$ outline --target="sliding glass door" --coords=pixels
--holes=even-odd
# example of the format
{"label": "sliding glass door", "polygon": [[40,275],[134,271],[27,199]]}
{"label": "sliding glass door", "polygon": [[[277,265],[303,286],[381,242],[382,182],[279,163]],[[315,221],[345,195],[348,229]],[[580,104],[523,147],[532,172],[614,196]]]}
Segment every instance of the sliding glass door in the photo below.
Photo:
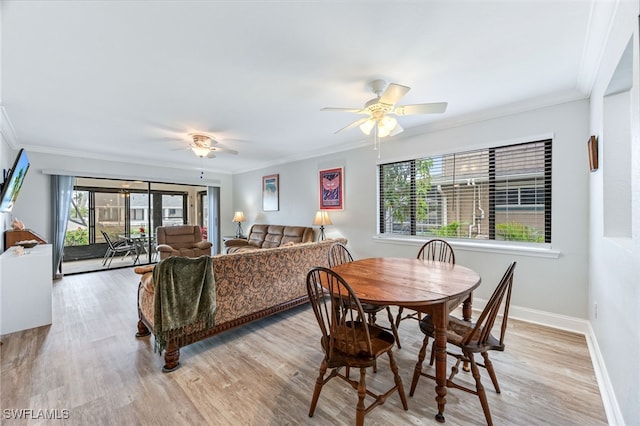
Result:
{"label": "sliding glass door", "polygon": [[[113,241],[137,242],[141,257],[137,260],[142,264],[155,261],[155,229],[159,226],[171,226],[191,223],[202,224],[202,218],[208,215],[201,209],[207,205],[201,202],[200,194],[206,193],[205,188],[196,186],[104,179],[76,178],[65,242],[63,262],[96,259],[101,261],[107,250],[107,244],[104,233]],[[95,262],[94,270],[102,268],[101,262]],[[131,266],[134,258],[121,266]],[[112,267],[117,264],[121,262],[112,262]]]}

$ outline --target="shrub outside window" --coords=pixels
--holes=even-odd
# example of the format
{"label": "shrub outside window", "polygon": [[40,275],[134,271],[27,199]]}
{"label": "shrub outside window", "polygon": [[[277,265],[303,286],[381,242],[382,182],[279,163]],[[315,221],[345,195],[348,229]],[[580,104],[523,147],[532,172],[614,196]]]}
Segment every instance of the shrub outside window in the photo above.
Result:
{"label": "shrub outside window", "polygon": [[484,240],[504,240],[537,243],[551,243],[551,140],[538,141],[428,157],[379,165],[379,233],[385,235],[407,235],[431,238],[436,237]]}

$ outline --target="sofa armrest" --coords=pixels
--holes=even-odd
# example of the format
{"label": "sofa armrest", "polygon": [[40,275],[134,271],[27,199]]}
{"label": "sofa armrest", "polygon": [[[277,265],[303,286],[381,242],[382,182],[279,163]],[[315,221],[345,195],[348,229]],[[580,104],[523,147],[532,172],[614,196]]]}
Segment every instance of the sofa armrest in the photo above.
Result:
{"label": "sofa armrest", "polygon": [[156,249],[160,252],[165,252],[170,253],[175,251],[171,246],[164,244],[159,244],[161,245],[157,245]]}
{"label": "sofa armrest", "polygon": [[208,241],[200,241],[196,243],[195,244],[194,246],[198,248],[203,250],[210,249],[212,246],[212,242]]}
{"label": "sofa armrest", "polygon": [[149,272],[152,272],[155,266],[156,265],[144,265],[146,266],[142,266],[134,268],[134,271],[136,274],[143,275]]}
{"label": "sofa armrest", "polygon": [[224,245],[227,247],[237,247],[250,245],[247,239],[234,238],[234,239],[225,240]]}

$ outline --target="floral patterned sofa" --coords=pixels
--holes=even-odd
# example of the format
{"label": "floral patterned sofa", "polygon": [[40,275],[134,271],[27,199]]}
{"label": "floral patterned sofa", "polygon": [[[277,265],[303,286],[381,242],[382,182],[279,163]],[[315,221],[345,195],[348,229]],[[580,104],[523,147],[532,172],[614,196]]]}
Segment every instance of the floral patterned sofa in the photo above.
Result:
{"label": "floral patterned sofa", "polygon": [[[184,334],[168,341],[164,356],[165,364],[162,371],[174,371],[179,365],[180,347],[199,341],[230,329],[290,308],[306,303],[308,299],[306,288],[306,274],[313,266],[328,266],[328,250],[331,244],[337,241],[347,244],[345,238],[304,243],[267,249],[212,256],[212,262],[216,301],[215,326],[204,330],[196,325],[192,329],[186,327]],[[138,308],[139,316],[137,337],[149,336],[154,329],[154,298],[153,265],[143,267],[135,268],[135,272],[141,275],[138,293]]]}

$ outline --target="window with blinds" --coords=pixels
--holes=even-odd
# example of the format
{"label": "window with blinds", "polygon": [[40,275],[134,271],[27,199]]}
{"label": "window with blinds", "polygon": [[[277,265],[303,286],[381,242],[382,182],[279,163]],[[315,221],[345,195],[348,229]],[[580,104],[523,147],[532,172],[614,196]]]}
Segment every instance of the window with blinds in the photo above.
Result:
{"label": "window with blinds", "polygon": [[379,165],[379,230],[380,234],[492,240],[506,240],[539,243],[551,243],[551,140],[539,141],[416,159]]}

